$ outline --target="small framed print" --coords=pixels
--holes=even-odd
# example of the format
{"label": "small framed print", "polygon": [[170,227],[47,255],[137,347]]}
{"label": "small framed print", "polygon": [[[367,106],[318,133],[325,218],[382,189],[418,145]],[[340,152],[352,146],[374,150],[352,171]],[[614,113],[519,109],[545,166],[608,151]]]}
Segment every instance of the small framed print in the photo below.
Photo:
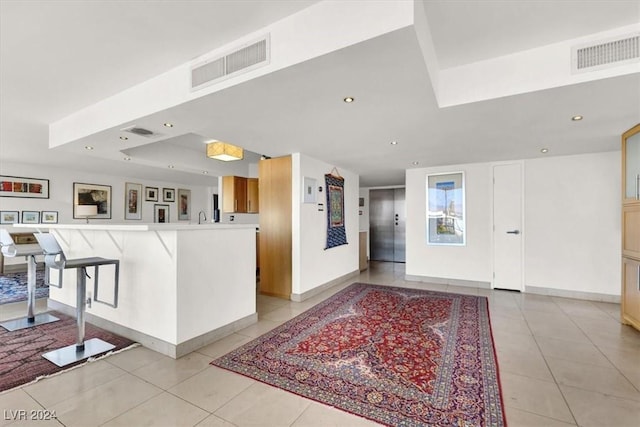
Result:
{"label": "small framed print", "polygon": [[30,178],[0,175],[0,197],[11,197],[34,198],[49,198],[49,179]]}
{"label": "small framed print", "polygon": [[142,220],[142,185],[140,184],[126,182],[125,185],[125,220]]}
{"label": "small framed print", "polygon": [[187,189],[178,189],[178,197],[179,201],[178,210],[178,220],[190,220],[191,196],[191,191]]}
{"label": "small framed print", "polygon": [[169,205],[159,204],[154,204],[154,222],[157,223],[168,223],[170,222],[169,213],[170,213],[170,209]]}
{"label": "small framed print", "polygon": [[38,211],[23,211],[21,212],[22,216],[21,222],[24,224],[38,224],[40,221],[40,212]]}
{"label": "small framed print", "polygon": [[92,218],[99,219],[111,219],[111,191],[112,187],[108,185],[104,185],[81,183],[73,182],[73,198],[74,196],[73,215],[73,219],[86,219],[86,216],[78,215],[78,206],[83,205],[97,205],[97,215],[93,215]]}
{"label": "small framed print", "polygon": [[58,223],[58,211],[42,211],[41,214],[41,223],[46,224],[53,224]]}
{"label": "small framed print", "polygon": [[171,188],[163,188],[163,202],[175,202],[175,189]]}
{"label": "small framed print", "polygon": [[0,224],[14,224],[19,223],[19,212],[17,211],[0,211]]}
{"label": "small framed print", "polygon": [[145,200],[148,201],[153,201],[157,202],[158,200],[158,188],[156,187],[145,187]]}
{"label": "small framed print", "polygon": [[303,203],[316,203],[316,179],[308,177],[304,177],[303,180],[304,183],[303,188]]}

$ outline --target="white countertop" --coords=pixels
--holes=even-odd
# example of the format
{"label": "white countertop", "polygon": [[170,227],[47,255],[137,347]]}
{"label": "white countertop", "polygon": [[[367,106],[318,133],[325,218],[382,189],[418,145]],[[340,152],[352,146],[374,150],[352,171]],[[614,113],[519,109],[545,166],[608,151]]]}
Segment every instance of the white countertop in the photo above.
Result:
{"label": "white countertop", "polygon": [[145,223],[133,224],[129,223],[113,224],[101,224],[97,223],[81,224],[13,224],[14,228],[38,230],[57,229],[90,230],[119,231],[159,231],[182,230],[207,230],[230,229],[256,229],[260,226],[257,224],[231,224],[211,223],[199,224],[177,223]]}

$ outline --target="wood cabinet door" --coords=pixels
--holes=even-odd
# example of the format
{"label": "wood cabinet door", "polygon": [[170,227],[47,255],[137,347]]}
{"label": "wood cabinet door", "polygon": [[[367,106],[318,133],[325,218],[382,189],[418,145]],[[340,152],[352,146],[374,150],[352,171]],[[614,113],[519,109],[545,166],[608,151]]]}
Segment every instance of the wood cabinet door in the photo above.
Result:
{"label": "wood cabinet door", "polygon": [[640,329],[640,261],[627,258],[623,258],[623,274],[622,313],[623,323],[629,323],[637,329]]}
{"label": "wood cabinet door", "polygon": [[259,213],[259,182],[257,178],[247,178],[247,213]]}
{"label": "wood cabinet door", "polygon": [[623,256],[640,259],[640,204],[635,204],[631,205],[623,206],[623,215],[622,220],[623,224],[622,248]]}
{"label": "wood cabinet door", "polygon": [[241,177],[234,177],[234,189],[235,197],[234,195],[235,209],[236,213],[247,213],[247,178]]}
{"label": "wood cabinet door", "polygon": [[223,195],[222,210],[226,213],[243,213],[247,212],[247,179],[242,177],[232,176],[223,176]]}

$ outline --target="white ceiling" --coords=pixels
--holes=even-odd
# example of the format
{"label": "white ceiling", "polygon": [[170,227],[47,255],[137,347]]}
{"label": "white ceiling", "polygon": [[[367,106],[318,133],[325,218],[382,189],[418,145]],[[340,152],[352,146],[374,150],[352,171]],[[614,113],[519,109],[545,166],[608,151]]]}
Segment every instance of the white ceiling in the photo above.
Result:
{"label": "white ceiling", "polygon": [[[553,155],[619,150],[619,133],[640,120],[640,73],[439,109],[413,29],[405,28],[252,80],[157,114],[162,117],[189,118],[184,140],[172,138],[157,145],[137,147],[132,153],[139,156],[164,154],[173,161],[180,150],[190,157],[194,171],[207,167],[197,157],[197,135],[212,134],[238,143],[251,151],[272,156],[300,152],[361,174],[362,186],[402,185],[405,168],[538,157],[543,146]],[[199,56],[315,3],[311,1],[168,1],[124,2],[0,1],[0,170],[4,161],[50,164],[144,179],[206,185],[212,182],[210,176],[151,166],[152,162],[134,164],[48,148],[48,124]],[[443,69],[640,22],[640,1],[509,1],[424,1],[438,60]],[[90,136],[93,144],[107,144],[113,135],[106,132]],[[581,123],[568,120],[577,113],[586,117]],[[357,98],[351,105],[341,101],[347,94]],[[137,123],[144,126],[150,116]]]}

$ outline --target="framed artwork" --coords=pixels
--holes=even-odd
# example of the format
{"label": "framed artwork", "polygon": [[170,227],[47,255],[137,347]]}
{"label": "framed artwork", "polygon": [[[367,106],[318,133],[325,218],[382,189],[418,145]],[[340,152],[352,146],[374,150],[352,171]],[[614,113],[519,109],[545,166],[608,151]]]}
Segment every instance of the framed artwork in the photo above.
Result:
{"label": "framed artwork", "polygon": [[169,205],[159,204],[154,204],[154,223],[169,223],[170,219],[169,215],[170,213],[170,209]]}
{"label": "framed artwork", "polygon": [[5,197],[39,198],[49,198],[49,179],[30,178],[0,175],[0,196]]}
{"label": "framed artwork", "polygon": [[24,224],[39,224],[40,220],[40,212],[38,211],[23,211],[21,212],[22,216],[21,222]]}
{"label": "framed artwork", "polygon": [[186,189],[178,189],[177,193],[178,201],[179,201],[178,208],[178,220],[190,220],[191,214],[190,216],[191,200],[191,191]]}
{"label": "framed artwork", "polygon": [[42,211],[41,214],[41,223],[46,224],[53,224],[58,223],[58,211]]}
{"label": "framed artwork", "polygon": [[19,223],[19,212],[17,211],[0,211],[0,224],[14,224]]}
{"label": "framed artwork", "polygon": [[316,179],[308,177],[303,177],[303,203],[316,203]]}
{"label": "framed artwork", "polygon": [[152,201],[157,202],[158,200],[158,188],[156,187],[145,187],[145,200],[148,201]]}
{"label": "framed artwork", "polygon": [[175,189],[171,188],[163,188],[163,202],[175,202]]}
{"label": "framed artwork", "polygon": [[74,202],[73,215],[73,219],[85,219],[86,217],[78,215],[77,206],[82,205],[97,205],[97,214],[91,218],[102,219],[111,219],[111,186],[107,185],[102,185],[82,183],[77,183],[73,182],[73,198]]}
{"label": "framed artwork", "polygon": [[125,185],[125,220],[142,220],[142,184],[130,183],[126,182]]}
{"label": "framed artwork", "polygon": [[464,172],[437,174],[427,176],[427,245],[456,245],[461,246],[466,244]]}

